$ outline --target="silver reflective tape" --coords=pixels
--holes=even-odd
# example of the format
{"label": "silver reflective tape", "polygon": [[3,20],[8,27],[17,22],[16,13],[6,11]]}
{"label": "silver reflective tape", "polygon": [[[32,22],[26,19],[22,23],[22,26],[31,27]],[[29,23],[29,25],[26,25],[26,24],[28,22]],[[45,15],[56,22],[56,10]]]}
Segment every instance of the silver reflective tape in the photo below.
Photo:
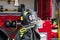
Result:
{"label": "silver reflective tape", "polygon": [[52,32],[58,32],[58,29],[52,29]]}
{"label": "silver reflective tape", "polygon": [[39,35],[40,33],[41,39],[39,40],[47,40],[47,32],[43,32],[41,33],[40,31]]}

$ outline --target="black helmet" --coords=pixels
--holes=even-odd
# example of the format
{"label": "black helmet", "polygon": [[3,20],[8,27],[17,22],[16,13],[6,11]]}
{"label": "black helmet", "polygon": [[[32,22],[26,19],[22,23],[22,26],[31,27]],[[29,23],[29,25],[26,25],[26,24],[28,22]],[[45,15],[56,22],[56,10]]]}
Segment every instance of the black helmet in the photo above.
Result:
{"label": "black helmet", "polygon": [[21,22],[23,25],[28,25],[32,23],[36,22],[37,16],[35,12],[29,9],[28,9],[22,14],[24,15],[22,15],[24,20]]}

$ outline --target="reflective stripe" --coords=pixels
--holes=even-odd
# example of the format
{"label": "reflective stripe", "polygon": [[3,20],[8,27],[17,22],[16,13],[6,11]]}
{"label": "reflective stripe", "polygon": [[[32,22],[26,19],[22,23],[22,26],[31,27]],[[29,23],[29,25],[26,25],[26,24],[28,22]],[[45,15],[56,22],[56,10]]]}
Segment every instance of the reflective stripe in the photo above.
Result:
{"label": "reflective stripe", "polygon": [[24,15],[27,15],[28,13],[29,12],[24,12]]}
{"label": "reflective stripe", "polygon": [[20,30],[21,33],[26,31],[26,28],[23,28],[21,29]]}
{"label": "reflective stripe", "polygon": [[20,20],[24,21],[23,20],[23,17],[22,15]]}
{"label": "reflective stripe", "polygon": [[26,31],[26,28],[22,28],[21,30],[20,28],[20,37],[24,37],[23,36]]}

